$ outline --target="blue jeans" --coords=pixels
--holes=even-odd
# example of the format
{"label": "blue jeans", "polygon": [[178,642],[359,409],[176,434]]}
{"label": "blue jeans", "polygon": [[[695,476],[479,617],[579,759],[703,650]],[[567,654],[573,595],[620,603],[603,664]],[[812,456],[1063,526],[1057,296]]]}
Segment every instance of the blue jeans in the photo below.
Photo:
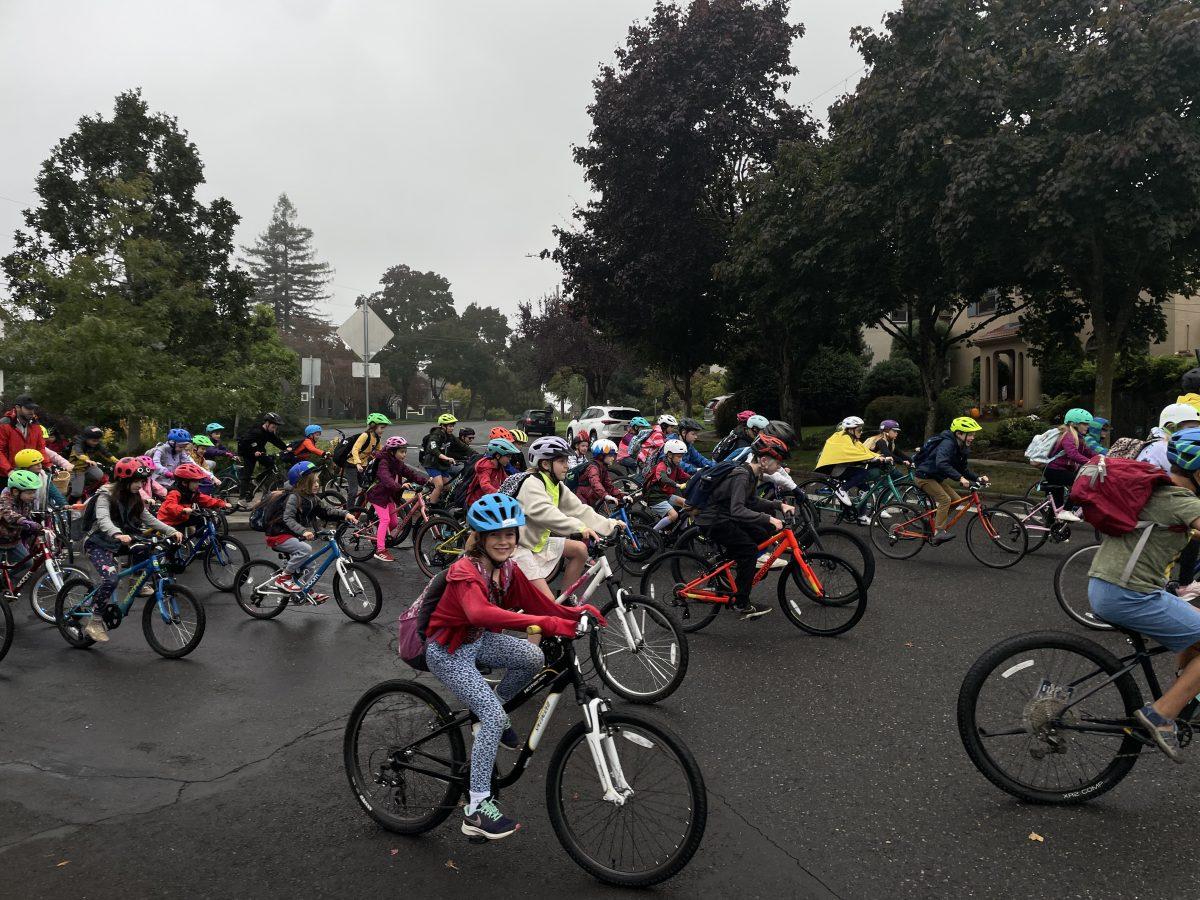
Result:
{"label": "blue jeans", "polygon": [[1107,622],[1154,639],[1172,651],[1182,651],[1200,642],[1200,611],[1185,600],[1164,590],[1158,590],[1146,593],[1125,588],[1092,576],[1088,586],[1089,601],[1094,612]]}

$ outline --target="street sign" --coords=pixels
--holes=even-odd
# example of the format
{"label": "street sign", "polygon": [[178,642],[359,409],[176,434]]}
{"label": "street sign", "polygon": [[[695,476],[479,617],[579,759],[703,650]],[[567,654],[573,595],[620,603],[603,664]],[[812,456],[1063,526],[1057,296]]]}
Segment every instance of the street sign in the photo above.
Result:
{"label": "street sign", "polygon": [[[301,391],[300,395],[300,399],[302,403],[308,403],[310,395],[309,391]],[[311,414],[309,418],[311,419]]]}
{"label": "street sign", "polygon": [[[352,362],[352,377],[356,378],[360,378],[364,377],[363,372],[364,364],[360,362]],[[377,363],[368,363],[369,373],[370,378],[380,378],[380,365]]]}
{"label": "street sign", "polygon": [[394,334],[384,321],[368,306],[361,306],[336,330],[339,336],[347,346],[364,361],[368,361],[390,341]]}
{"label": "street sign", "polygon": [[321,358],[316,358],[306,357],[301,359],[302,369],[301,384],[311,387],[317,387],[321,385]]}

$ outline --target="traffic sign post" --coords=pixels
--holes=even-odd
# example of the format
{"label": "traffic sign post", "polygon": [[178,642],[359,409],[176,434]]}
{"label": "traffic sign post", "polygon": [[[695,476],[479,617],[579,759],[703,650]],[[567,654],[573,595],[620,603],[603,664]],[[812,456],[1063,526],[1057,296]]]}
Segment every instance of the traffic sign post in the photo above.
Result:
{"label": "traffic sign post", "polygon": [[[395,334],[387,325],[365,302],[336,330],[339,336],[347,346],[361,358],[364,364],[369,363],[372,356],[385,346]],[[366,413],[370,414],[370,396],[369,385],[370,377],[364,377]],[[363,373],[370,374],[370,369]]]}
{"label": "traffic sign post", "polygon": [[301,384],[308,387],[308,391],[302,393],[302,402],[307,401],[308,405],[308,424],[313,424],[312,405],[315,388],[321,385],[321,358],[304,357],[301,361],[302,365]]}

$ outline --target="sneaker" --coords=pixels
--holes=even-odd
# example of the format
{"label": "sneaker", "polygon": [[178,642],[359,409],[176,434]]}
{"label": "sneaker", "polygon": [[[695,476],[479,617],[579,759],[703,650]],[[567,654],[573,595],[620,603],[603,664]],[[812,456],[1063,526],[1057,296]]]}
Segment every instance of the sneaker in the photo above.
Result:
{"label": "sneaker", "polygon": [[374,559],[386,562],[395,562],[395,558],[386,550],[382,550],[376,551],[374,555]]}
{"label": "sneaker", "polygon": [[505,729],[501,736],[500,741],[501,746],[509,750],[516,750],[520,749],[522,739],[510,723]]}
{"label": "sneaker", "polygon": [[1063,509],[1056,514],[1056,518],[1058,521],[1065,522],[1077,523],[1082,521],[1081,517],[1069,509]]}
{"label": "sneaker", "polygon": [[1134,714],[1145,730],[1164,754],[1173,761],[1181,764],[1185,761],[1181,754],[1181,748],[1179,742],[1177,729],[1174,720],[1167,719],[1155,710],[1152,704],[1146,704]]}
{"label": "sneaker", "polygon": [[868,525],[872,522],[870,516],[866,515],[858,515],[856,519],[858,525]]}
{"label": "sneaker", "polygon": [[507,837],[519,830],[520,824],[502,814],[490,798],[480,802],[474,813],[467,813],[465,806],[461,830],[464,835],[490,840],[499,840]]}
{"label": "sneaker", "polygon": [[848,507],[853,507],[853,502],[848,494],[844,489],[839,488],[834,491],[835,497],[844,505]]}
{"label": "sneaker", "polygon": [[[788,561],[786,557],[782,555],[771,562],[770,567],[773,570],[786,568]],[[770,558],[770,554],[762,554],[757,561],[757,565],[760,567],[766,564]]]}
{"label": "sneaker", "polygon": [[298,593],[300,589],[295,583],[290,575],[285,572],[280,572],[275,578],[273,582],[273,586],[278,589],[287,593]]}
{"label": "sneaker", "polygon": [[955,539],[956,535],[950,533],[945,531],[937,532],[930,539],[930,544],[936,546]]}
{"label": "sneaker", "polygon": [[748,620],[759,617],[768,613],[772,610],[770,606],[758,606],[752,603],[747,603],[744,605],[738,605],[734,604],[732,608],[738,613],[740,620]]}
{"label": "sneaker", "polygon": [[155,594],[155,587],[152,581],[148,581],[138,590],[138,597],[147,597]]}
{"label": "sneaker", "polygon": [[84,634],[93,640],[99,642],[105,642],[109,641],[106,625],[98,613],[94,613],[84,628]]}

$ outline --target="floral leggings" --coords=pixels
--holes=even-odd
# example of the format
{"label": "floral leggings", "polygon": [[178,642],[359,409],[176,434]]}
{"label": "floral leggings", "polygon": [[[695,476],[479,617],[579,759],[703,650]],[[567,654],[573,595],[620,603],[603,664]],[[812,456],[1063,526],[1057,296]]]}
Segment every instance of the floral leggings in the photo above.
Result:
{"label": "floral leggings", "polygon": [[[480,725],[472,747],[470,771],[470,790],[479,793],[489,792],[495,760],[501,737],[509,721],[501,704],[510,699],[540,671],[544,664],[544,655],[540,648],[514,636],[486,631],[477,641],[462,644],[453,654],[431,637],[427,644],[426,658],[430,671],[479,718]],[[494,691],[476,667],[476,661],[495,667],[506,668],[505,676]]]}
{"label": "floral leggings", "polygon": [[101,578],[96,591],[93,596],[93,604],[102,606],[108,602],[118,582],[118,575],[120,568],[117,563],[115,553],[111,550],[104,548],[89,540],[85,542],[84,547],[89,559]]}

